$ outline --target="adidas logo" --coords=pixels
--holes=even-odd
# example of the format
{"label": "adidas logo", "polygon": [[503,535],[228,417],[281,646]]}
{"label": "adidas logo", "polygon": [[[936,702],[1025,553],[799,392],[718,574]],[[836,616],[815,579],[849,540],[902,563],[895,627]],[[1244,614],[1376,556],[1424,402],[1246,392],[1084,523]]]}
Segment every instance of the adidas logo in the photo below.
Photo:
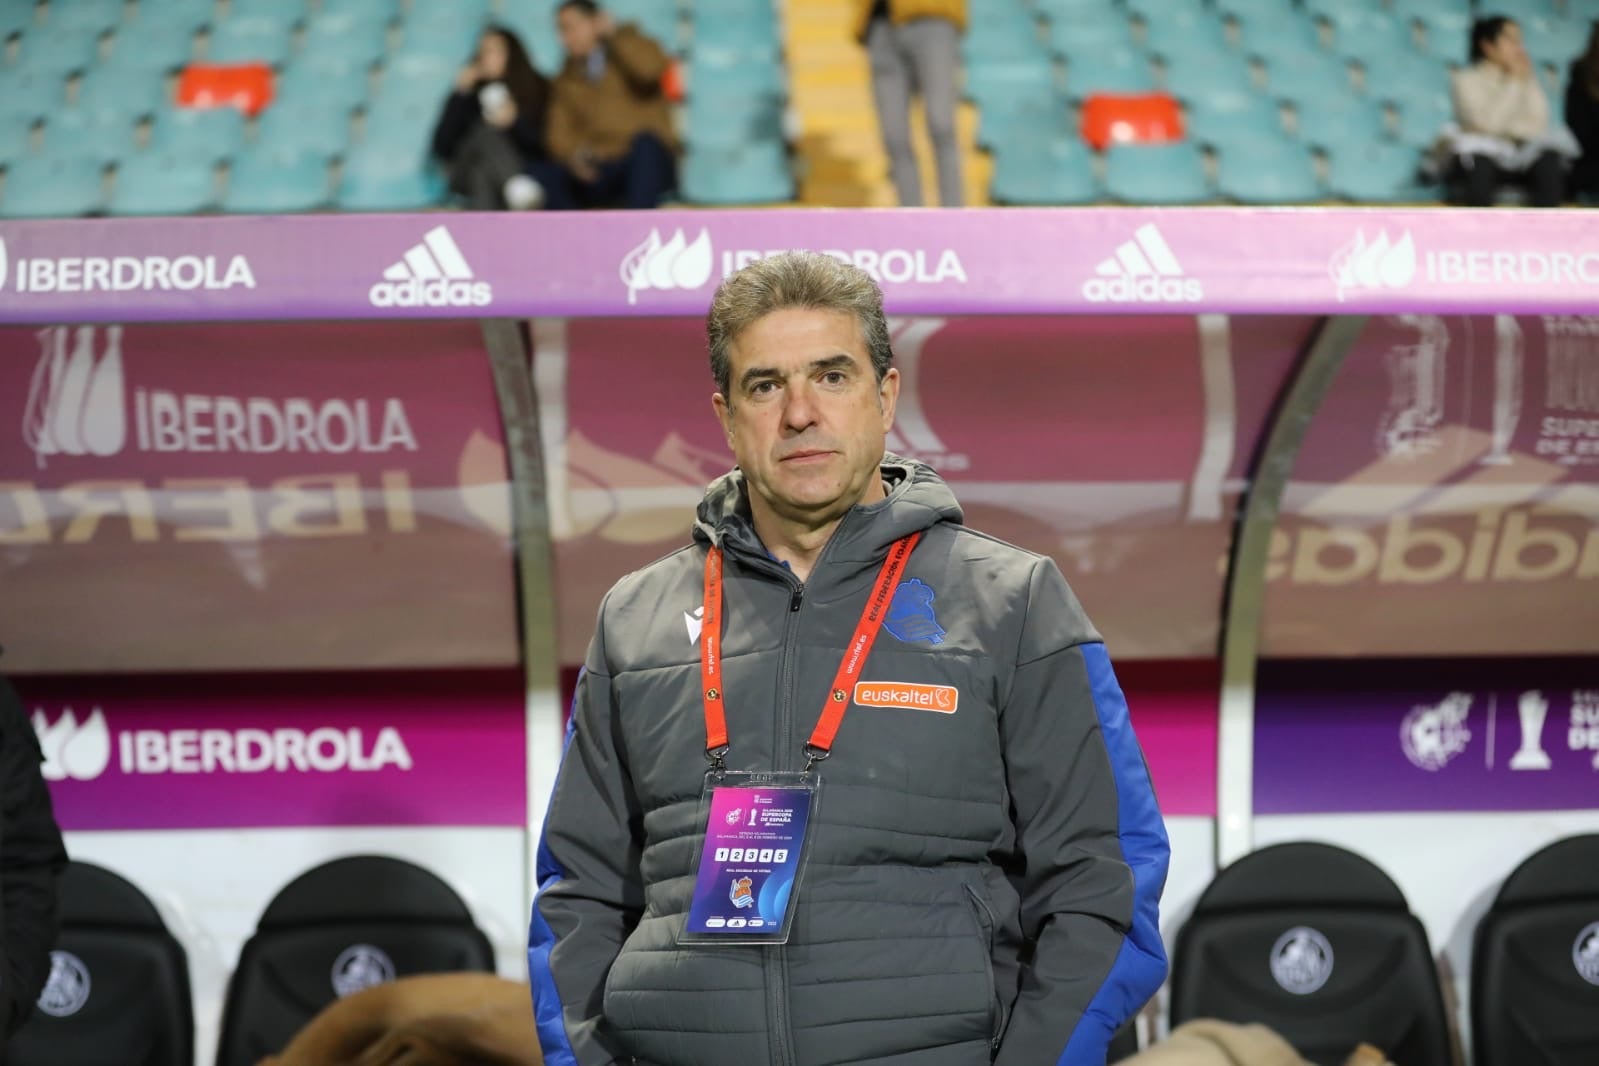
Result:
{"label": "adidas logo", "polygon": [[691,644],[697,643],[700,638],[703,625],[703,615],[704,609],[703,604],[692,612],[684,611],[684,618],[689,640]]}
{"label": "adidas logo", "polygon": [[441,225],[427,231],[422,241],[406,252],[401,260],[388,267],[383,274],[383,280],[373,285],[369,293],[370,301],[376,307],[485,307],[492,302],[492,289],[488,283],[474,280],[473,272],[446,227]]}
{"label": "adidas logo", "polygon": [[1095,303],[1191,303],[1203,300],[1203,290],[1199,280],[1184,276],[1182,267],[1157,227],[1152,222],[1136,229],[1133,239],[1122,244],[1112,257],[1105,259],[1096,268],[1097,276],[1085,282],[1081,290],[1085,298]]}

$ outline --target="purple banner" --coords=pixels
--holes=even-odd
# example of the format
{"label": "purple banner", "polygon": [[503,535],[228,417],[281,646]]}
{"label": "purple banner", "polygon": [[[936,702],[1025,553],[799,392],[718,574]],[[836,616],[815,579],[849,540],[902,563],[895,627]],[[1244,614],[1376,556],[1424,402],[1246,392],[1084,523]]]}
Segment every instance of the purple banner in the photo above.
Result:
{"label": "purple banner", "polygon": [[1387,663],[1329,673],[1326,664],[1274,662],[1263,667],[1256,710],[1254,806],[1256,814],[1428,811],[1501,811],[1590,809],[1599,805],[1599,672],[1590,661],[1471,662]]}
{"label": "purple banner", "polygon": [[718,278],[774,250],[805,248],[836,254],[880,278],[896,314],[1023,313],[1311,313],[1409,311],[1571,312],[1591,309],[1599,295],[1599,217],[1580,211],[1377,211],[1338,209],[1031,209],[689,212],[79,220],[0,223],[0,323],[297,318],[702,315]]}
{"label": "purple banner", "polygon": [[517,826],[526,825],[525,716],[517,675],[497,673],[156,679],[20,678],[17,683],[46,757],[44,768],[60,824],[70,830],[412,825]]}
{"label": "purple banner", "polygon": [[479,325],[463,322],[281,322],[238,326],[161,325],[0,328],[0,636],[8,672],[41,674],[235,670],[413,669],[505,666],[517,663],[509,494],[499,415]]}

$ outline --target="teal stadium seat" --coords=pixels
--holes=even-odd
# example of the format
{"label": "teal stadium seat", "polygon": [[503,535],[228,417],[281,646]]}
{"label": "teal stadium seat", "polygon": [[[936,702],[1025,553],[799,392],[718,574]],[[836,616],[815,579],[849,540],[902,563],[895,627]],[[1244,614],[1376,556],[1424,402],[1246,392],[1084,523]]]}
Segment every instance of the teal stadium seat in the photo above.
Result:
{"label": "teal stadium seat", "polygon": [[1326,52],[1284,52],[1263,58],[1269,94],[1275,98],[1295,103],[1345,98],[1354,94],[1354,82],[1347,60]]}
{"label": "teal stadium seat", "polygon": [[160,112],[152,125],[148,149],[177,157],[209,160],[213,163],[231,158],[242,150],[245,137],[245,123],[242,115],[233,108],[212,109],[171,109]]}
{"label": "teal stadium seat", "polygon": [[1026,131],[1045,137],[1076,135],[1071,121],[1072,104],[1063,94],[1050,91],[1034,96],[1024,96],[1010,99],[1002,106],[986,106],[981,109],[976,140],[981,147],[991,150]]}
{"label": "teal stadium seat", "polygon": [[1241,56],[1232,52],[1205,53],[1197,52],[1179,52],[1160,56],[1163,84],[1168,92],[1185,100],[1205,100],[1218,103],[1223,101],[1244,102],[1258,98],[1259,92],[1247,64]]}
{"label": "teal stadium seat", "polygon": [[1241,204],[1311,203],[1321,198],[1322,190],[1310,153],[1303,147],[1282,136],[1248,141],[1240,140],[1227,145],[1218,155],[1217,190],[1223,197]]}
{"label": "teal stadium seat", "polygon": [[1437,186],[1422,185],[1418,180],[1420,156],[1415,147],[1387,141],[1374,141],[1362,145],[1346,144],[1329,155],[1328,192],[1336,198],[1356,203],[1401,203],[1435,201],[1439,198]]}
{"label": "teal stadium seat", "polygon": [[403,211],[423,209],[437,205],[444,197],[445,185],[442,177],[420,153],[398,153],[367,143],[356,148],[345,158],[335,202],[338,209],[350,211]]}
{"label": "teal stadium seat", "polygon": [[1135,48],[1131,22],[1124,13],[1115,8],[1107,6],[1097,15],[1070,20],[1054,20],[1047,24],[1047,39],[1050,51],[1057,56],[1064,57],[1078,55],[1091,51],[1105,51]]}
{"label": "teal stadium seat", "polygon": [[1427,147],[1435,143],[1442,128],[1454,120],[1453,107],[1448,96],[1418,95],[1401,100],[1398,109],[1399,122],[1395,138],[1401,143],[1420,148]]}
{"label": "teal stadium seat", "polygon": [[100,67],[90,71],[83,77],[77,91],[76,107],[82,111],[132,120],[152,115],[169,104],[169,92],[164,75],[157,72],[132,70],[116,67]]}
{"label": "teal stadium seat", "polygon": [[[399,17],[403,6],[401,0],[320,0],[320,10],[323,14],[342,15],[353,14],[365,18],[382,17],[388,21]],[[450,0],[449,6],[453,8],[457,6],[454,0]]]}
{"label": "teal stadium seat", "polygon": [[[690,102],[696,96],[773,96],[782,101],[788,96],[788,78],[775,53],[767,58],[724,64],[720,61],[708,62],[707,52],[695,53],[684,72]],[[718,50],[710,50],[710,54],[718,54]]]}
{"label": "teal stadium seat", "polygon": [[293,20],[266,15],[233,15],[212,27],[206,54],[206,62],[223,64],[263,63],[276,66],[288,62],[292,49]]}
{"label": "teal stadium seat", "polygon": [[91,159],[101,167],[138,149],[134,116],[110,114],[65,106],[46,115],[43,133],[43,152],[54,157],[78,156]]}
{"label": "teal stadium seat", "polygon": [[724,95],[719,93],[694,92],[688,99],[684,112],[684,140],[691,148],[708,147],[732,147],[756,141],[773,141],[781,143],[783,139],[783,106],[780,98],[764,94]]}
{"label": "teal stadium seat", "polygon": [[754,205],[789,202],[794,198],[794,181],[784,144],[779,141],[768,140],[745,145],[690,150],[680,165],[680,194],[687,202],[710,206]]}
{"label": "teal stadium seat", "polygon": [[373,106],[390,101],[412,105],[425,104],[429,110],[436,110],[453,86],[455,76],[465,62],[466,56],[449,57],[436,54],[422,54],[402,51],[388,58],[383,65],[376,93],[372,97]]}
{"label": "teal stadium seat", "polygon": [[125,11],[123,0],[54,0],[47,9],[46,29],[51,33],[89,33],[97,35],[116,29],[121,22]]}
{"label": "teal stadium seat", "polygon": [[1368,97],[1401,105],[1420,96],[1449,98],[1451,92],[1449,69],[1442,61],[1426,53],[1413,51],[1389,56],[1381,63],[1364,67],[1365,93]]}
{"label": "teal stadium seat", "polygon": [[1053,23],[1069,23],[1082,19],[1099,17],[1108,5],[1101,0],[1034,0],[1034,9],[1044,18]]}
{"label": "teal stadium seat", "polygon": [[1387,13],[1366,13],[1362,18],[1346,18],[1334,25],[1333,49],[1339,54],[1368,66],[1384,63],[1392,56],[1413,54],[1415,46],[1410,26]]}
{"label": "teal stadium seat", "polygon": [[1264,57],[1285,52],[1304,52],[1322,48],[1320,31],[1312,18],[1289,7],[1283,6],[1239,15],[1239,45],[1246,54]]}
{"label": "teal stadium seat", "polygon": [[964,94],[982,109],[1014,110],[1023,101],[1051,96],[1057,92],[1054,70],[1046,59],[1036,61],[989,64],[967,68]]}
{"label": "teal stadium seat", "polygon": [[1212,9],[1202,0],[1126,0],[1126,10],[1132,15],[1139,18],[1150,28],[1159,23],[1167,23],[1182,26],[1192,26],[1199,23],[1219,24],[1219,20]]}
{"label": "teal stadium seat", "polygon": [[1262,97],[1228,98],[1222,103],[1202,97],[1187,102],[1185,109],[1185,125],[1189,139],[1218,151],[1230,143],[1280,137],[1283,133],[1282,120],[1276,103]]}
{"label": "teal stadium seat", "polygon": [[9,0],[0,4],[0,44],[12,37],[38,24],[35,4]]}
{"label": "teal stadium seat", "polygon": [[961,43],[962,57],[968,68],[999,63],[1047,61],[1048,53],[1036,23],[1029,13],[1019,9],[1001,8],[992,12],[990,17],[971,21]]}
{"label": "teal stadium seat", "polygon": [[309,61],[318,66],[331,66],[339,63],[360,68],[370,68],[382,59],[387,49],[389,23],[378,19],[342,14],[323,14],[312,18],[308,24],[300,50],[294,61]]}
{"label": "teal stadium seat", "polygon": [[372,79],[370,69],[340,65],[324,67],[300,57],[292,61],[278,79],[273,106],[288,105],[292,107],[322,107],[334,110],[348,111],[366,104]]}
{"label": "teal stadium seat", "polygon": [[291,25],[303,22],[311,16],[312,0],[228,0],[228,19],[269,19]]}
{"label": "teal stadium seat", "polygon": [[231,166],[222,206],[225,212],[237,214],[264,214],[306,212],[325,207],[329,201],[329,173],[327,157],[319,154],[281,154],[258,147],[236,158]]}
{"label": "teal stadium seat", "polygon": [[1101,190],[1093,172],[1091,153],[1077,140],[1063,137],[1049,138],[1019,132],[1019,136],[999,146],[995,153],[993,175],[990,193],[994,202],[1007,205],[1065,205],[1093,203],[1101,198]]}
{"label": "teal stadium seat", "polygon": [[324,159],[342,155],[351,142],[351,113],[347,110],[330,106],[278,101],[271,104],[259,117],[253,151],[264,152],[271,156],[318,155]]}
{"label": "teal stadium seat", "polygon": [[1450,64],[1465,64],[1469,50],[1470,33],[1473,15],[1469,8],[1456,8],[1415,11],[1415,18],[1422,26],[1424,40],[1423,47],[1430,54]]}
{"label": "teal stadium seat", "polygon": [[401,23],[400,39],[394,54],[415,55],[444,58],[459,67],[475,54],[476,47],[487,19],[480,17],[444,20],[419,19],[414,15]]}
{"label": "teal stadium seat", "polygon": [[1067,63],[1066,86],[1070,99],[1081,99],[1093,93],[1143,93],[1155,91],[1157,84],[1152,63],[1148,55],[1133,46],[1071,53]]}
{"label": "teal stadium seat", "polygon": [[1106,150],[1104,185],[1107,195],[1117,202],[1135,205],[1180,205],[1205,203],[1213,198],[1199,149],[1191,141],[1166,144],[1113,144]]}
{"label": "teal stadium seat", "polygon": [[112,194],[108,207],[108,214],[138,216],[195,214],[211,209],[216,203],[216,177],[214,167],[201,160],[143,152],[123,158],[117,165]]}
{"label": "teal stadium seat", "polygon": [[1144,45],[1147,50],[1161,56],[1192,53],[1207,55],[1228,53],[1231,49],[1223,22],[1212,14],[1208,13],[1195,21],[1187,21],[1186,16],[1170,19],[1159,19],[1147,23],[1144,32]]}
{"label": "teal stadium seat", "polygon": [[141,20],[124,28],[113,40],[110,54],[96,66],[94,72],[113,70],[125,73],[143,72],[158,76],[186,66],[194,56],[197,27],[176,23]]}
{"label": "teal stadium seat", "polygon": [[1355,147],[1388,138],[1384,117],[1378,107],[1359,97],[1347,94],[1341,97],[1300,101],[1295,107],[1296,136],[1301,143],[1315,147],[1330,155],[1347,147]]}
{"label": "teal stadium seat", "polygon": [[7,169],[3,190],[0,194],[0,218],[61,218],[81,216],[98,212],[104,204],[104,166],[96,160],[79,155],[66,157],[28,156],[15,160]]}
{"label": "teal stadium seat", "polygon": [[31,154],[32,150],[32,122],[12,121],[0,117],[0,167],[5,166],[9,161]]}
{"label": "teal stadium seat", "polygon": [[13,69],[46,77],[64,78],[73,73],[87,71],[99,61],[99,34],[87,31],[66,32],[37,27],[22,35],[19,54]]}
{"label": "teal stadium seat", "polygon": [[0,122],[20,122],[30,124],[48,113],[64,107],[66,100],[66,80],[58,75],[8,69],[0,69]]}

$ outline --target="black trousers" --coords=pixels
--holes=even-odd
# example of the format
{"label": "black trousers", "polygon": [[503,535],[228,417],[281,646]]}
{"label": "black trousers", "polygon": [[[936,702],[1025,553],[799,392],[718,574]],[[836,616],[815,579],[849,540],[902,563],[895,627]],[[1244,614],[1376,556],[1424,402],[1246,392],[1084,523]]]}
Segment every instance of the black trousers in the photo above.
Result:
{"label": "black trousers", "polygon": [[1501,166],[1486,156],[1468,155],[1457,157],[1451,165],[1450,184],[1452,201],[1466,206],[1492,206],[1502,188],[1513,185],[1526,187],[1533,207],[1557,207],[1562,201],[1565,192],[1566,170],[1562,156],[1552,151],[1545,151],[1526,170],[1512,170]]}

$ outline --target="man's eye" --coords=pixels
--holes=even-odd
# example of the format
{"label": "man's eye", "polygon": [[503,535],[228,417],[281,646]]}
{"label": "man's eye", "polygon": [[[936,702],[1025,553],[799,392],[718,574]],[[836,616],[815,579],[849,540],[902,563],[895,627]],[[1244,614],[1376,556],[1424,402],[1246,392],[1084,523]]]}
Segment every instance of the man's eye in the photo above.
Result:
{"label": "man's eye", "polygon": [[835,385],[839,385],[844,384],[847,378],[844,371],[834,370],[826,372],[823,376],[823,381],[828,384]]}
{"label": "man's eye", "polygon": [[761,395],[770,393],[777,387],[777,383],[773,381],[761,381],[752,386],[751,393],[755,395]]}

